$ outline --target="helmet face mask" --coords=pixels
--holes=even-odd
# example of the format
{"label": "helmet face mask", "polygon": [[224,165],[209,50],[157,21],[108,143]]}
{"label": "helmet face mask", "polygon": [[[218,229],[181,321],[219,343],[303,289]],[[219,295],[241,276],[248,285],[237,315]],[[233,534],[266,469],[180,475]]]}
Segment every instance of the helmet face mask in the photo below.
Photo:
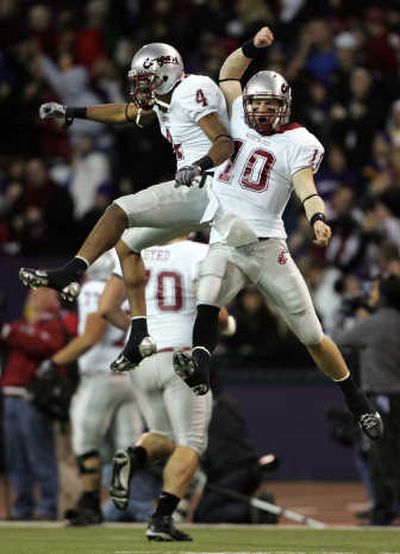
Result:
{"label": "helmet face mask", "polygon": [[287,124],[290,116],[291,93],[290,87],[284,78],[276,72],[270,71],[260,71],[250,79],[245,88],[243,94],[243,102],[245,117],[245,121],[247,125],[263,135],[268,135],[272,134],[280,127]]}
{"label": "helmet face mask", "polygon": [[178,82],[183,78],[184,72],[183,62],[179,53],[175,48],[167,44],[161,43],[151,43],[141,48],[134,56],[131,63],[131,69],[128,74],[130,89],[129,95],[131,100],[138,108],[147,109],[151,109],[156,102],[156,95],[165,95],[172,91]]}

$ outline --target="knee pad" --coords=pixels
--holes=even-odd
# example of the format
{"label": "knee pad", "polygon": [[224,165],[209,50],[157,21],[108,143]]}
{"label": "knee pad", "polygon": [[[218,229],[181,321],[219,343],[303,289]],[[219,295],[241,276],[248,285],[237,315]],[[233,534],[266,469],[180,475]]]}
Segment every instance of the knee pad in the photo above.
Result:
{"label": "knee pad", "polygon": [[98,451],[93,450],[77,457],[77,461],[79,469],[79,474],[95,474],[99,472],[99,467],[88,467],[87,462],[90,460],[98,459],[100,463],[100,457]]}
{"label": "knee pad", "polygon": [[293,330],[300,341],[300,342],[306,346],[312,346],[318,344],[322,341],[324,334],[321,324],[318,319],[314,312],[312,315],[308,312],[300,314],[296,314],[296,316],[292,316],[292,320],[295,319],[296,321],[293,326]]}

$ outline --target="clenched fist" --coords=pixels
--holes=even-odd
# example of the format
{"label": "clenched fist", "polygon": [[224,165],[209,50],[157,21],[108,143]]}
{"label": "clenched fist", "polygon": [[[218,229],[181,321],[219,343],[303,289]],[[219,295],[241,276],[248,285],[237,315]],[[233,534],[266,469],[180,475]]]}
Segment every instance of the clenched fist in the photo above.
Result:
{"label": "clenched fist", "polygon": [[39,115],[42,120],[50,118],[63,119],[65,122],[67,106],[54,102],[50,102],[41,105],[39,109]]}
{"label": "clenched fist", "polygon": [[263,27],[258,31],[254,37],[253,42],[255,47],[258,48],[262,48],[270,46],[274,40],[274,36],[270,28],[266,26],[264,27]]}

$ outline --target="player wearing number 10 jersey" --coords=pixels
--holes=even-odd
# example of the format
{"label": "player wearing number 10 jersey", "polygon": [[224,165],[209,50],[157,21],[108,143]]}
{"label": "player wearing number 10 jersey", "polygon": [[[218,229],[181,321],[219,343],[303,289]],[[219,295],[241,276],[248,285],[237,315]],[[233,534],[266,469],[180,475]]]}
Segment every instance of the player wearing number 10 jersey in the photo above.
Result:
{"label": "player wearing number 10 jersey", "polygon": [[[382,422],[378,413],[372,410],[365,397],[352,381],[349,370],[337,346],[323,332],[305,282],[287,248],[282,215],[293,189],[302,203],[314,233],[316,245],[327,246],[332,233],[325,217],[325,206],[316,189],[313,177],[323,156],[323,147],[313,135],[298,124],[289,124],[291,97],[291,87],[280,74],[272,71],[260,71],[251,78],[242,93],[240,80],[258,49],[270,44],[268,29],[263,27],[253,39],[230,55],[221,69],[221,86],[225,94],[231,114],[231,131],[236,147],[235,154],[214,177],[214,191],[226,211],[240,217],[243,221],[238,230],[237,220],[228,220],[223,233],[217,228],[212,230],[210,250],[202,266],[198,290],[198,313],[194,328],[192,357],[183,351],[174,355],[175,371],[199,392],[201,383],[204,391],[208,389],[209,360],[216,341],[216,324],[219,307],[230,302],[242,288],[249,284],[256,285],[268,302],[280,315],[305,346],[317,365],[329,378],[338,383],[344,394],[348,407],[363,430],[370,438],[377,439],[382,435]],[[243,246],[233,246],[231,238],[240,234],[247,227],[248,240],[253,234],[253,242]]]}

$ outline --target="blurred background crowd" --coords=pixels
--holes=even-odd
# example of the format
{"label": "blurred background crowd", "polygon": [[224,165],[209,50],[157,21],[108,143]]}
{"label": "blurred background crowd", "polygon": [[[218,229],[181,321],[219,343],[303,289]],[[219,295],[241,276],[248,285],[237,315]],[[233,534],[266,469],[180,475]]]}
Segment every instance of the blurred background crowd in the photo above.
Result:
{"label": "blurred background crowd", "polygon": [[[126,76],[133,53],[146,42],[171,42],[182,54],[187,72],[207,74],[216,79],[223,59],[266,22],[274,30],[276,41],[251,68],[251,72],[265,67],[281,72],[293,87],[292,119],[305,125],[323,142],[327,153],[316,179],[320,194],[326,201],[335,236],[326,251],[313,247],[311,230],[296,199],[292,200],[285,215],[290,248],[306,277],[323,324],[328,331],[345,318],[352,318],[359,307],[365,305],[371,281],[380,273],[400,273],[400,13],[398,1],[316,0],[117,0],[65,1],[0,0],[0,256],[72,254],[113,198],[173,177],[175,164],[170,147],[155,128],[138,129],[134,124],[112,127],[83,120],[76,121],[67,133],[53,122],[38,119],[38,105],[51,100],[74,106],[126,101]],[[306,353],[278,322],[256,290],[244,291],[231,309],[238,319],[238,333],[220,346],[220,354],[240,353],[249,363],[277,366],[311,365]]]}

